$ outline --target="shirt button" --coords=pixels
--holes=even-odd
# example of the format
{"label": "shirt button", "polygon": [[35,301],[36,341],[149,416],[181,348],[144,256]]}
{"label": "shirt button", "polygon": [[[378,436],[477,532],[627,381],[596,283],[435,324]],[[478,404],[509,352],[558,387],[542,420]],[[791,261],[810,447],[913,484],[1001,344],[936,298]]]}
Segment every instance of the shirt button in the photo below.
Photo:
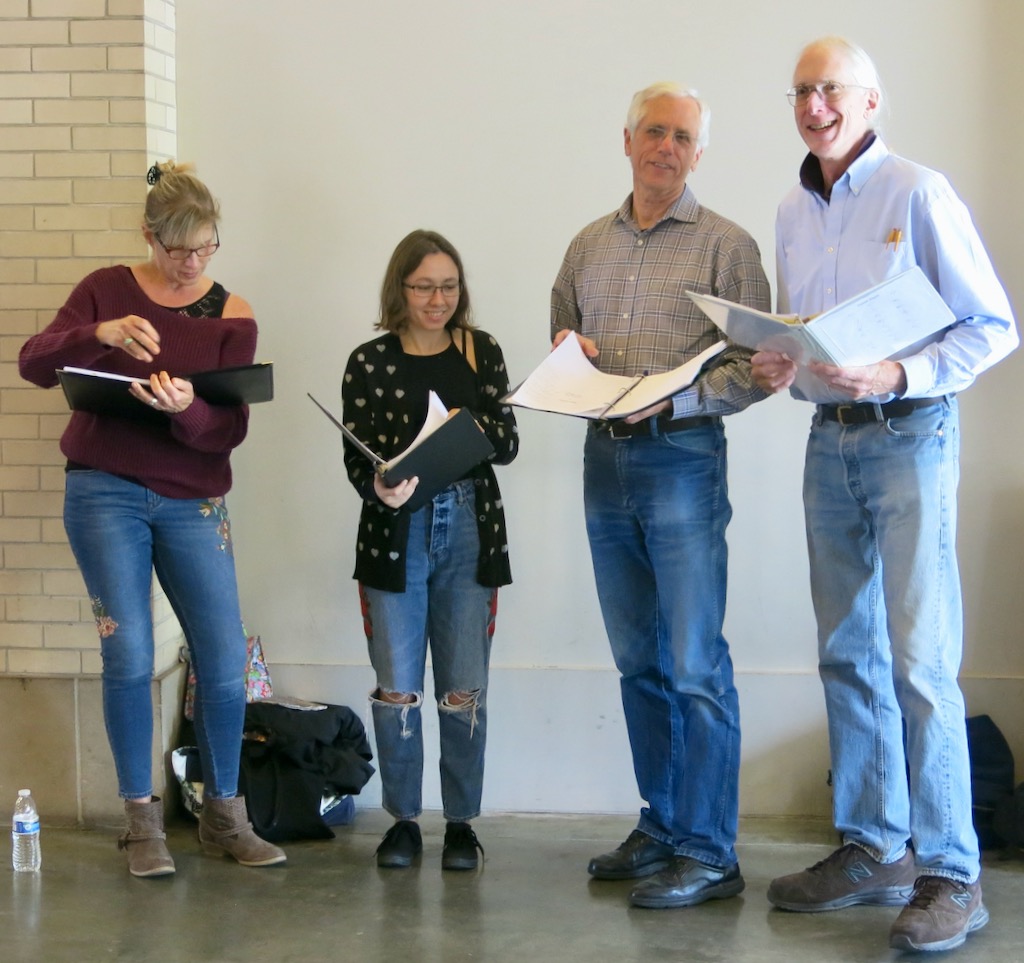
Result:
{"label": "shirt button", "polygon": [[830,287],[826,289],[826,293],[828,294],[832,294],[833,293],[833,289]]}
{"label": "shirt button", "polygon": [[627,312],[622,314],[623,319],[628,319],[629,317],[629,313]]}
{"label": "shirt button", "polygon": [[642,246],[644,242],[643,239],[638,239],[637,242],[637,246]]}
{"label": "shirt button", "polygon": [[829,252],[830,254],[834,252],[834,247],[830,246],[826,249],[828,254]]}
{"label": "shirt button", "polygon": [[628,281],[633,282],[636,280],[635,276],[629,276],[628,279]]}

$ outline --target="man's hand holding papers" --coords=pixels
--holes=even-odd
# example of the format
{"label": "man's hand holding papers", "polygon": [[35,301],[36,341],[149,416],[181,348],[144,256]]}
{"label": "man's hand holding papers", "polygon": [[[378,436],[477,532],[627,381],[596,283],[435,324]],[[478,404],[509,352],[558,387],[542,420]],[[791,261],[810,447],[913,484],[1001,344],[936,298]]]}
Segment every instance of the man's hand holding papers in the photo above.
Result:
{"label": "man's hand holding papers", "polygon": [[596,369],[584,352],[584,347],[575,335],[565,337],[547,356],[528,378],[504,399],[511,404],[532,409],[593,419],[622,418],[640,412],[677,393],[693,383],[705,363],[726,348],[726,341],[718,342],[678,368],[658,374],[639,373],[632,377],[607,374]]}

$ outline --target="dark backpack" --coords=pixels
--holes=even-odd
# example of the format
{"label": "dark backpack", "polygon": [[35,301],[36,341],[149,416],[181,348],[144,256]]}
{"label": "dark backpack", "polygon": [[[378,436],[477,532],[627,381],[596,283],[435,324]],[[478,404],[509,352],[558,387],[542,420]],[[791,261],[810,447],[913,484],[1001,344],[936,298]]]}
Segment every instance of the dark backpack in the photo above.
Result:
{"label": "dark backpack", "polygon": [[1016,788],[1012,795],[1002,798],[996,805],[993,821],[993,828],[996,834],[1001,839],[1009,854],[1015,851],[1024,852],[1024,783],[1020,783]]}
{"label": "dark backpack", "polygon": [[970,756],[973,822],[982,849],[1002,848],[1009,841],[995,824],[995,812],[1014,799],[1014,761],[1012,752],[1003,734],[987,714],[967,718],[967,736]]}

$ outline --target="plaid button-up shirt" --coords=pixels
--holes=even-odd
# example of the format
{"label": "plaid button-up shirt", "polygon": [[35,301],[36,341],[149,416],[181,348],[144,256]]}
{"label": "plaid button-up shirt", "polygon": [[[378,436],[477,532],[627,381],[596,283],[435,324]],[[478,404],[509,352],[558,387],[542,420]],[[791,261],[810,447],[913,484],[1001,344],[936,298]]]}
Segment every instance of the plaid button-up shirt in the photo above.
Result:
{"label": "plaid button-up shirt", "polygon": [[[645,371],[653,374],[678,367],[724,336],[686,295],[687,290],[719,296],[764,311],[770,310],[770,290],[756,243],[746,230],[700,205],[688,186],[674,206],[654,227],[642,231],[632,216],[632,194],[618,210],[586,226],[571,242],[552,290],[551,335],[567,327],[595,341],[600,352],[594,362],[603,372],[630,377]],[[752,381],[749,362],[750,351],[731,344],[692,385],[671,399],[673,418],[734,413],[766,396]]]}

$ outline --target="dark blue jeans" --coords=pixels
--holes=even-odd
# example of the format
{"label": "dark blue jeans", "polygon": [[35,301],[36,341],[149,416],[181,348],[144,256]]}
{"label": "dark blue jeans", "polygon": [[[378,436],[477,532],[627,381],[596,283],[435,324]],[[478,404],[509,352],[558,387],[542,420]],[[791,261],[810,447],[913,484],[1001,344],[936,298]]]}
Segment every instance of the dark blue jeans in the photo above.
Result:
{"label": "dark blue jeans", "polygon": [[638,828],[684,855],[719,868],[734,865],[738,815],[739,711],[730,655],[722,631],[726,597],[727,552],[725,533],[731,514],[726,481],[726,441],[720,423],[667,434],[618,440],[591,425],[585,447],[584,484],[586,519],[598,594],[614,660],[621,674],[622,703],[640,795],[649,805],[641,810]]}
{"label": "dark blue jeans", "polygon": [[152,573],[154,569],[185,634],[197,678],[194,722],[204,775],[204,795],[220,799],[236,795],[245,699],[246,640],[240,616],[229,520],[223,498],[177,499],[163,497],[142,486],[99,471],[72,471],[67,474],[63,522],[89,594],[102,646],[104,718],[118,776],[120,795],[127,799],[144,798],[152,793],[153,713],[151,688],[154,666],[154,645],[151,602]]}

